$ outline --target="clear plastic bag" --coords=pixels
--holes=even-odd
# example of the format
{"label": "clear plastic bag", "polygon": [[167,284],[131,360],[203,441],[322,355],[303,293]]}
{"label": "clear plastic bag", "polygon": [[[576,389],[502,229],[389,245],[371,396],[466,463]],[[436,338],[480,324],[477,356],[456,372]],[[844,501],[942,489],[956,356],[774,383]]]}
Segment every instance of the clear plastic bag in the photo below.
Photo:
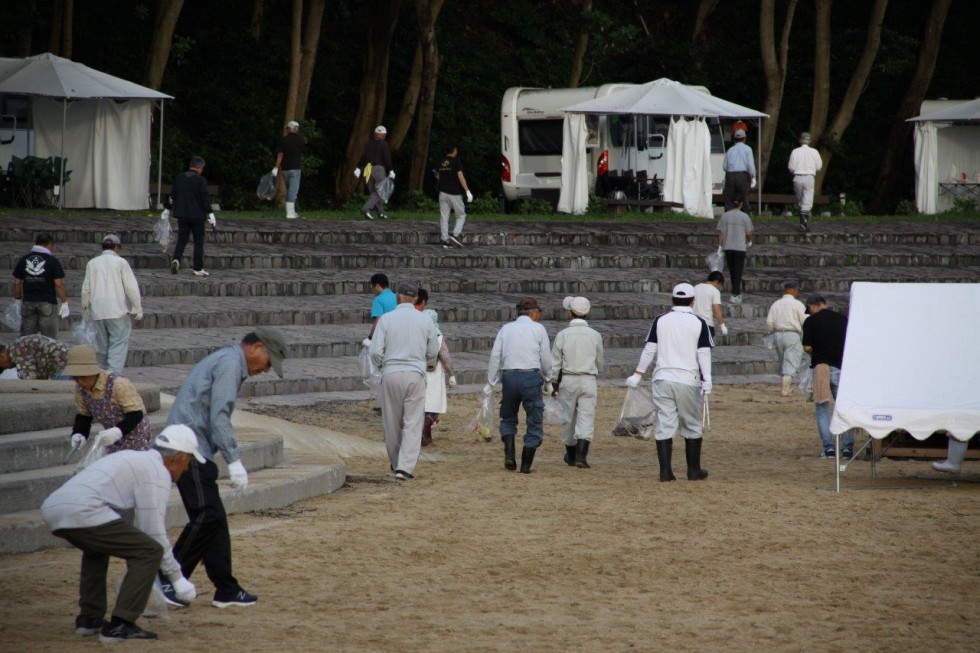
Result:
{"label": "clear plastic bag", "polygon": [[775,338],[774,334],[767,334],[763,339],[762,343],[765,348],[770,350],[774,349]]}
{"label": "clear plastic bag", "polygon": [[656,420],[656,412],[650,391],[639,388],[628,388],[619,417],[610,434],[620,437],[631,437],[648,440],[652,437]]}
{"label": "clear plastic bag", "polygon": [[101,438],[94,434],[89,436],[83,448],[83,452],[82,457],[75,467],[75,473],[79,472],[106,455],[107,445],[101,442]]}
{"label": "clear plastic bag", "polygon": [[171,231],[170,220],[167,218],[162,218],[157,221],[154,230],[154,239],[161,247],[165,251],[166,251],[171,240],[172,230]]}
{"label": "clear plastic bag", "polygon": [[488,442],[492,440],[495,426],[494,404],[493,399],[494,393],[492,392],[481,394],[481,405],[476,415],[469,423],[468,430],[476,434],[481,441]]}
{"label": "clear plastic bag", "polygon": [[370,355],[369,347],[363,346],[359,355],[359,365],[364,385],[377,395],[381,380],[381,374],[380,370],[376,368],[371,360]]}
{"label": "clear plastic bag", "polygon": [[276,178],[269,172],[262,176],[257,187],[256,194],[259,199],[268,201],[274,199],[276,192]]}
{"label": "clear plastic bag", "polygon": [[715,271],[722,272],[724,268],[724,253],[716,251],[706,256],[707,263],[709,270],[713,272]]}
{"label": "clear plastic bag", "polygon": [[[150,595],[145,608],[142,614],[143,618],[151,618],[163,620],[169,620],[169,611],[167,602],[163,592],[159,576],[158,574],[154,580]],[[114,589],[118,596],[122,582],[122,576],[116,581]]]}
{"label": "clear plastic bag", "polygon": [[383,202],[387,204],[394,190],[395,186],[394,180],[390,178],[385,178],[383,181],[377,184],[376,190]]}
{"label": "clear plastic bag", "polygon": [[567,424],[570,420],[570,414],[564,403],[559,398],[548,395],[544,397],[544,404],[543,419],[546,424],[562,425]]}
{"label": "clear plastic bag", "polygon": [[71,331],[73,342],[80,345],[86,345],[96,348],[96,333],[94,325],[91,320],[84,317],[78,322],[72,326]]}
{"label": "clear plastic bag", "polygon": [[813,387],[812,369],[808,366],[802,366],[797,371],[794,380],[798,386],[802,395],[807,402],[813,402]]}
{"label": "clear plastic bag", "polygon": [[22,319],[22,308],[20,300],[14,300],[7,308],[0,319],[1,322],[10,329],[16,331],[20,330]]}

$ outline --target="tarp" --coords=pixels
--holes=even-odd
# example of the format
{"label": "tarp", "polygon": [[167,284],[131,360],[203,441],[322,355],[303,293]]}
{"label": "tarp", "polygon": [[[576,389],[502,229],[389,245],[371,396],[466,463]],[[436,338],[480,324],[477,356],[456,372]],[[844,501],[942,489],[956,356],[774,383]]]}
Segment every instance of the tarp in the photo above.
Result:
{"label": "tarp", "polygon": [[585,115],[566,114],[563,123],[562,166],[561,179],[561,192],[557,210],[564,213],[579,214],[586,212],[588,204],[589,181],[588,177],[586,147],[588,132]]}
{"label": "tarp", "polygon": [[692,215],[709,218],[713,218],[711,185],[710,134],[704,118],[688,120],[682,118],[672,121],[667,137],[666,148],[667,171],[663,189],[664,201],[679,202],[683,204],[686,212]]}
{"label": "tarp", "polygon": [[980,324],[980,284],[911,284],[856,282],[851,286],[846,343],[836,404],[830,428],[833,433],[840,434],[852,428],[860,428],[879,439],[898,429],[903,429],[920,441],[937,431],[944,430],[963,442],[980,432],[980,353],[976,345]]}

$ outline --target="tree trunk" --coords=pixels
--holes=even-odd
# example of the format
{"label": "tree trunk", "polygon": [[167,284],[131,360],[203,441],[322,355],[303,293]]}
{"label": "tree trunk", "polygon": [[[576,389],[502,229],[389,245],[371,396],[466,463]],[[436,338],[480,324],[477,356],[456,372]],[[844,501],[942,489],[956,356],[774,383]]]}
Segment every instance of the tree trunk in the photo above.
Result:
{"label": "tree trunk", "polygon": [[366,13],[369,17],[368,32],[364,41],[364,63],[360,94],[359,108],[355,116],[342,167],[335,176],[335,193],[338,199],[345,200],[349,198],[356,182],[351,173],[357,163],[374,126],[382,120],[387,97],[387,79],[391,41],[397,21],[402,0],[369,0],[366,4]]}
{"label": "tree trunk", "polygon": [[813,0],[816,9],[815,24],[815,36],[813,98],[810,125],[810,131],[813,142],[818,142],[826,124],[829,110],[830,82],[831,21],[831,12],[832,0]]}
{"label": "tree trunk", "polygon": [[775,38],[775,0],[762,0],[760,15],[760,39],[762,64],[766,85],[766,96],[764,112],[770,116],[763,123],[760,158],[759,185],[764,184],[775,139],[787,75],[789,39],[794,18],[797,0],[790,0],[787,6],[779,44],[778,59]]}
{"label": "tree trunk", "polygon": [[297,118],[305,117],[313,74],[317,56],[323,16],[325,8],[325,0],[312,0],[307,17],[304,37],[296,111]]}
{"label": "tree trunk", "polygon": [[52,5],[52,13],[50,25],[50,30],[48,52],[57,56],[61,56],[61,52],[62,32],[64,16],[64,0],[53,0]]}
{"label": "tree trunk", "polygon": [[440,61],[436,36],[436,22],[444,0],[416,0],[416,8],[423,54],[423,60],[418,112],[416,120],[415,139],[410,171],[409,182],[409,190],[421,190],[424,183],[431,132]]}
{"label": "tree trunk", "polygon": [[14,50],[15,56],[26,57],[31,55],[33,42],[33,30],[37,9],[36,0],[25,0],[22,5],[22,12],[23,19],[17,28],[16,37],[14,40]]}
{"label": "tree trunk", "polygon": [[888,137],[883,155],[877,182],[875,186],[877,190],[869,206],[869,211],[873,214],[880,214],[885,206],[895,195],[895,190],[898,179],[897,168],[901,165],[910,143],[909,135],[914,127],[905,120],[918,114],[931,82],[940,48],[942,32],[952,0],[934,0],[927,19],[917,64],[905,96],[897,112]]}
{"label": "tree trunk", "polygon": [[[697,4],[692,33],[691,38],[692,42],[696,41],[699,37],[704,27],[704,24],[707,18],[716,7],[719,0],[700,0]],[[767,0],[763,0],[763,4],[766,4]],[[795,0],[792,1],[795,5]]]}
{"label": "tree trunk", "polygon": [[860,58],[852,74],[848,87],[833,119],[821,138],[820,154],[823,161],[823,167],[816,175],[814,192],[819,195],[832,156],[846,129],[852,120],[856,105],[865,87],[880,46],[884,17],[889,0],[875,0],[869,20],[865,45]]}
{"label": "tree trunk", "polygon": [[581,27],[578,38],[576,49],[572,63],[572,68],[569,83],[569,88],[576,88],[580,85],[584,63],[585,56],[588,51],[590,26],[586,16],[592,9],[592,0],[583,0]]}
{"label": "tree trunk", "polygon": [[392,150],[399,150],[413,121],[420,94],[423,62],[423,48],[421,42],[417,46],[413,58],[413,62],[399,114],[392,129],[389,130],[388,140]]}
{"label": "tree trunk", "polygon": [[62,41],[61,56],[67,59],[71,59],[73,55],[73,0],[64,0],[64,5],[62,29]]}
{"label": "tree trunk", "polygon": [[302,54],[303,0],[292,0],[290,52],[289,81],[288,81],[283,128],[287,122],[296,119]]}
{"label": "tree trunk", "polygon": [[169,57],[174,31],[182,10],[184,0],[159,0],[155,13],[150,51],[146,86],[155,90],[159,90]]}
{"label": "tree trunk", "polygon": [[252,16],[250,23],[250,31],[253,39],[257,41],[261,39],[265,2],[264,0],[253,0]]}

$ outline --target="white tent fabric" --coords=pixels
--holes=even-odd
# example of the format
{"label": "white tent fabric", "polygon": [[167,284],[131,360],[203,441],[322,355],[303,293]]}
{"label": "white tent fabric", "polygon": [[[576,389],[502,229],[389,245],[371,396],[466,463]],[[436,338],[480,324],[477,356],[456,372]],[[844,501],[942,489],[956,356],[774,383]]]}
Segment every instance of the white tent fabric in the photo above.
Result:
{"label": "white tent fabric", "polygon": [[[916,123],[915,139],[916,205],[922,213],[930,214],[952,209],[954,198],[961,195],[954,189],[940,194],[939,183],[955,183],[961,181],[963,172],[967,177],[967,182],[980,183],[980,128],[980,98],[968,101],[928,101],[923,103],[923,114],[907,120]],[[930,125],[934,126],[931,136],[935,138],[935,155],[930,159],[928,149],[920,148],[920,138],[929,138],[928,130]],[[976,198],[971,193],[967,192],[963,197]],[[922,146],[929,146],[928,140]]]}
{"label": "white tent fabric", "polygon": [[938,189],[937,150],[937,129],[935,123],[927,121],[919,123],[915,126],[914,139],[915,148],[914,161],[916,176],[916,205],[919,212],[925,214],[937,214]]}
{"label": "white tent fabric", "polygon": [[840,384],[830,428],[833,433],[840,434],[852,428],[861,428],[879,440],[896,429],[904,429],[920,441],[937,431],[946,430],[961,442],[970,439],[980,428],[980,352],[976,348],[980,311],[980,284],[911,284],[856,282],[851,285],[847,335]]}
{"label": "white tent fabric", "polygon": [[666,157],[667,173],[663,190],[664,201],[683,203],[685,212],[700,217],[713,218],[710,155],[710,133],[703,118],[688,120],[681,118],[676,120],[672,119],[666,142]]}
{"label": "white tent fabric", "polygon": [[767,114],[715,97],[698,89],[667,78],[662,78],[652,82],[620,91],[604,97],[586,101],[564,108],[563,111],[570,113],[599,114],[622,114],[663,116],[718,117],[753,119],[767,118]]}
{"label": "white tent fabric", "polygon": [[73,61],[47,53],[20,59],[0,59],[0,93],[20,94],[72,99],[107,98],[130,99],[173,99],[171,96],[107,74]]}
{"label": "white tent fabric", "polygon": [[980,98],[961,102],[954,105],[931,111],[909,119],[912,122],[980,122]]}
{"label": "white tent fabric", "polygon": [[564,138],[563,142],[561,182],[561,191],[557,210],[563,213],[580,214],[587,211],[589,183],[587,167],[586,145],[588,137],[585,115],[566,114],[563,121]]}

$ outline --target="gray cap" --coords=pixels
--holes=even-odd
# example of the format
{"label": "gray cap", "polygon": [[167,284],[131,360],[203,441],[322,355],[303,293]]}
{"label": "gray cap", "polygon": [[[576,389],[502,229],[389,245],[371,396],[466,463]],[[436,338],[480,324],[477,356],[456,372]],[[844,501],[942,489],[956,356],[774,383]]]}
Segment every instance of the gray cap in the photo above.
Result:
{"label": "gray cap", "polygon": [[802,143],[810,143],[811,139],[811,134],[808,132],[802,132],[799,137],[799,142]]}
{"label": "gray cap", "polygon": [[107,234],[102,240],[102,244],[111,244],[115,246],[121,246],[121,241],[118,235],[112,234]]}
{"label": "gray cap", "polygon": [[271,366],[280,378],[283,378],[282,361],[288,357],[288,347],[281,332],[275,328],[262,326],[254,329],[255,335],[265,346],[269,354]]}
{"label": "gray cap", "polygon": [[822,304],[826,304],[825,298],[821,295],[817,293],[813,293],[808,296],[806,302],[807,305]]}
{"label": "gray cap", "polygon": [[417,283],[410,282],[401,282],[398,286],[396,292],[399,295],[410,297],[417,297],[419,288]]}

